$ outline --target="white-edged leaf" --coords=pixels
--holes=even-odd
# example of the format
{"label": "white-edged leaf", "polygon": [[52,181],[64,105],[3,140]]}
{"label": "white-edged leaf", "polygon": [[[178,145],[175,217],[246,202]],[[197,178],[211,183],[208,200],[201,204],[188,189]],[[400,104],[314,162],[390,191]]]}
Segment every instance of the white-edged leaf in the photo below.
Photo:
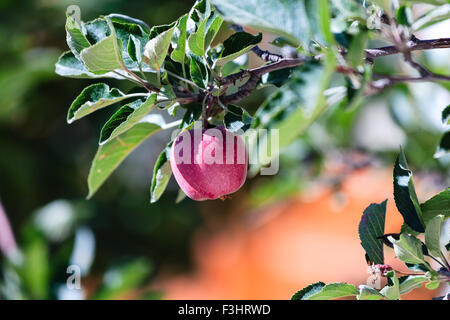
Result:
{"label": "white-edged leaf", "polygon": [[66,30],[66,40],[69,47],[74,54],[74,55],[79,56],[80,52],[85,48],[87,48],[91,45],[82,29],[82,26],[71,16],[67,15],[65,28]]}
{"label": "white-edged leaf", "polygon": [[96,83],[85,88],[77,97],[70,106],[67,117],[67,122],[70,123],[83,117],[97,110],[107,106],[111,105],[124,99],[132,97],[134,95],[126,95],[118,89],[114,88],[110,89],[109,85],[102,83]]}
{"label": "white-edged leaf", "polygon": [[162,151],[157,160],[154,167],[151,188],[150,193],[151,203],[157,202],[162,195],[166,188],[172,174],[170,163],[170,158],[171,142],[163,151]]}
{"label": "white-edged leaf", "polygon": [[261,42],[262,38],[262,33],[259,33],[255,36],[249,33],[245,32],[237,32],[233,34],[223,42],[223,49],[221,53],[219,58],[215,62],[215,64],[221,65],[227,62],[231,61],[244,54],[248,52],[259,43]]}
{"label": "white-edged leaf", "polygon": [[400,289],[399,280],[396,275],[395,271],[391,270],[386,273],[386,277],[388,280],[388,284],[382,289],[381,289],[380,293],[388,299],[391,300],[399,300],[401,299],[400,294]]}
{"label": "white-edged leaf", "polygon": [[140,99],[123,106],[106,122],[101,131],[99,143],[101,145],[130,129],[149,113],[153,108],[157,101],[157,94],[151,94],[144,102]]}
{"label": "white-edged leaf", "polygon": [[121,40],[117,38],[113,24],[108,19],[107,21],[111,34],[94,45],[81,51],[80,56],[84,64],[89,71],[95,74],[103,74],[117,69],[121,69],[124,64],[122,54],[122,47],[123,45]]}
{"label": "white-edged leaf", "polygon": [[355,286],[345,283],[333,283],[325,285],[324,283],[318,282],[303,289],[296,293],[292,298],[292,300],[329,300],[347,297],[354,296],[358,295],[359,293]]}
{"label": "white-edged leaf", "polygon": [[153,38],[149,40],[149,42],[145,45],[143,61],[151,68],[157,71],[159,71],[168,53],[168,51],[171,41],[174,28],[175,27],[173,27],[159,34]]}
{"label": "white-edged leaf", "polygon": [[308,19],[303,1],[295,0],[280,1],[238,0],[212,0],[212,2],[227,21],[231,21],[238,24],[251,27],[257,30],[261,30],[271,32],[282,36],[297,46],[301,44],[307,48],[310,38],[310,28]]}
{"label": "white-edged leaf", "polygon": [[365,285],[360,285],[359,288],[359,294],[357,295],[357,299],[360,300],[379,300],[384,299],[384,296],[375,289],[369,286]]}

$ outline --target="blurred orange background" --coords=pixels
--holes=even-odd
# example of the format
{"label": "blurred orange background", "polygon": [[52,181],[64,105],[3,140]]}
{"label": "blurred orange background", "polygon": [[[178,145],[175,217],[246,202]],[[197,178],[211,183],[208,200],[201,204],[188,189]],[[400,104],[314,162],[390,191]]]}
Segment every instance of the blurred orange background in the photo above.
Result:
{"label": "blurred orange background", "polygon": [[[225,226],[222,224],[205,228],[198,232],[192,251],[195,262],[195,270],[189,274],[175,275],[168,273],[160,275],[156,287],[164,291],[166,299],[288,299],[297,291],[313,282],[348,282],[355,285],[366,284],[368,276],[364,253],[358,237],[358,225],[363,211],[371,203],[388,199],[386,219],[386,233],[399,231],[403,221],[395,206],[392,194],[392,169],[370,168],[351,173],[344,181],[338,195],[328,187],[319,187],[301,196],[297,196],[263,211],[250,213],[253,219],[248,219],[249,213],[235,215]],[[386,262],[398,271],[408,272],[405,266],[396,260],[392,249],[385,247]],[[438,293],[421,288],[405,296],[405,299],[430,299]],[[425,198],[434,191],[427,182],[416,178],[417,193]],[[205,206],[205,213],[214,206]],[[234,208],[232,212],[238,212],[240,208]]]}

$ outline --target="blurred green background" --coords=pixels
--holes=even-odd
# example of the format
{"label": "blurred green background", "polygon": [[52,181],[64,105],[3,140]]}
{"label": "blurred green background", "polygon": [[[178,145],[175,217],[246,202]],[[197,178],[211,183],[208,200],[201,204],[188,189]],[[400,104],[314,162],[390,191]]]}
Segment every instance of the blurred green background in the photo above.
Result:
{"label": "blurred green background", "polygon": [[[191,267],[190,249],[195,231],[205,223],[205,215],[221,219],[232,214],[236,201],[250,208],[264,206],[302,190],[307,180],[320,174],[323,159],[335,152],[345,154],[346,150],[360,150],[375,155],[386,165],[392,165],[400,144],[404,145],[412,167],[435,172],[438,185],[448,186],[449,156],[437,161],[432,157],[443,129],[439,119],[441,111],[449,101],[447,87],[436,84],[420,84],[415,87],[401,85],[367,101],[364,108],[347,111],[337,105],[332,108],[300,139],[282,156],[280,172],[277,176],[252,179],[237,196],[225,202],[197,203],[186,199],[180,204],[174,204],[178,191],[174,181],[158,203],[149,204],[149,189],[154,161],[168,140],[167,132],[154,136],[125,161],[91,200],[86,201],[88,170],[97,148],[98,135],[102,126],[113,110],[99,112],[69,126],[66,122],[67,109],[81,90],[96,81],[62,78],[54,73],[54,65],[59,55],[67,49],[64,26],[66,7],[71,4],[80,5],[82,18],[85,22],[103,14],[121,13],[146,21],[150,26],[169,23],[188,11],[193,2],[179,0],[151,1],[100,0],[96,1],[18,0],[0,0],[0,199],[9,218],[22,254],[9,261],[0,255],[0,298],[76,298],[61,289],[68,275],[66,269],[69,263],[83,265],[82,276],[91,277],[92,288],[86,288],[90,298],[110,298],[148,283],[160,270],[183,271]],[[430,52],[421,56],[421,61],[434,70],[449,74],[449,54]],[[396,56],[378,60],[375,67],[379,72],[405,69]],[[247,109],[253,112],[270,89],[264,89],[245,101]],[[158,298],[160,294],[143,288],[137,297]],[[123,84],[107,79],[108,84],[124,89]],[[433,102],[437,106],[430,111],[429,107]]]}

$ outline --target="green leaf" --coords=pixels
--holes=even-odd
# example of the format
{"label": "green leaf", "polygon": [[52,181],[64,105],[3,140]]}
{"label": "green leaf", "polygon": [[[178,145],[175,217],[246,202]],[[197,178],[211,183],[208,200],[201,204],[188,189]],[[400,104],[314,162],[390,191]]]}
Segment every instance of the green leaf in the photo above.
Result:
{"label": "green leaf", "polygon": [[179,128],[185,130],[189,130],[194,124],[196,120],[198,120],[202,113],[202,105],[198,103],[195,103],[184,106],[186,107],[186,111],[184,115],[180,124]]}
{"label": "green leaf", "polygon": [[363,67],[364,70],[362,78],[359,83],[355,83],[346,76],[346,89],[347,89],[345,98],[340,102],[339,106],[345,108],[348,112],[360,105],[364,98],[367,87],[371,82],[372,76],[372,66],[365,64]]}
{"label": "green leaf", "polygon": [[123,133],[131,128],[143,118],[152,110],[156,103],[157,99],[157,94],[151,94],[145,102],[140,99],[123,106],[109,119],[103,127],[101,131],[99,143],[101,145]]}
{"label": "green leaf", "polygon": [[371,287],[366,285],[360,285],[359,288],[359,294],[357,295],[357,299],[360,300],[379,300],[384,299],[384,296],[378,292],[378,291]]}
{"label": "green leaf", "polygon": [[413,31],[417,31],[426,28],[435,24],[443,21],[449,19],[450,15],[450,4],[446,4],[441,6],[432,8],[416,19],[411,28]]}
{"label": "green leaf", "polygon": [[177,197],[175,201],[176,205],[177,204],[181,202],[187,197],[185,193],[184,193],[182,189],[179,189],[178,192]]}
{"label": "green leaf", "polygon": [[142,59],[142,46],[141,42],[138,38],[131,34],[128,43],[128,49],[127,47],[129,57],[135,62],[139,64],[141,63]]}
{"label": "green leaf", "polygon": [[443,215],[447,218],[450,217],[450,188],[448,188],[443,191],[428,200],[421,205],[422,210],[423,214],[423,219],[426,226],[432,219],[438,215]]}
{"label": "green leaf", "polygon": [[450,131],[447,131],[442,137],[441,139],[438,147],[437,150],[434,155],[434,158],[439,158],[443,156],[448,154],[450,151]]}
{"label": "green leaf", "polygon": [[121,263],[111,268],[105,273],[102,285],[94,296],[94,300],[108,300],[116,298],[121,294],[125,293],[132,290],[136,290],[139,286],[144,284],[145,281],[153,269],[153,265],[145,258],[138,258],[133,260]]}
{"label": "green leaf", "polygon": [[414,289],[419,288],[421,287],[423,283],[427,282],[429,280],[426,276],[420,275],[409,275],[411,276],[400,277],[399,280],[400,290],[400,294],[404,294],[408,293]]}
{"label": "green leaf", "polygon": [[274,71],[266,73],[261,77],[260,82],[262,86],[271,85],[273,85],[279,88],[280,87],[286,83],[290,78],[292,74],[292,72],[297,68],[295,67],[293,68],[287,68]]}
{"label": "green leaf", "polygon": [[170,29],[165,31],[153,38],[149,40],[149,42],[145,45],[144,54],[144,62],[148,65],[154,70],[159,71],[161,68],[168,53],[168,51],[171,41],[174,27],[170,28]]}
{"label": "green leaf", "polygon": [[389,300],[399,300],[401,299],[400,294],[400,289],[399,280],[396,275],[395,271],[391,270],[386,273],[386,277],[388,280],[388,284],[379,292]]}
{"label": "green leaf", "polygon": [[297,292],[292,296],[291,300],[307,300],[309,296],[313,295],[321,291],[325,285],[325,283],[321,282],[317,282],[308,286]]}
{"label": "green leaf", "polygon": [[[442,112],[442,122],[445,124],[450,124],[450,105],[448,105]],[[450,5],[449,6],[450,8]]]}
{"label": "green leaf", "polygon": [[415,231],[422,233],[425,231],[421,218],[421,210],[415,190],[412,178],[412,172],[409,170],[403,150],[400,150],[400,153],[396,160],[393,172],[394,184],[394,199],[399,212],[401,213],[404,219],[405,223]]}
{"label": "green leaf", "polygon": [[178,19],[178,20],[172,35],[172,45],[174,49],[171,54],[171,59],[182,64],[186,63],[185,62],[186,48],[186,40],[187,34],[186,30],[187,22],[187,13]]}
{"label": "green leaf", "polygon": [[170,158],[171,142],[161,153],[158,158],[156,162],[154,167],[151,188],[151,203],[157,202],[165,190],[172,174],[170,163]]}
{"label": "green leaf", "polygon": [[369,37],[367,32],[361,31],[358,34],[353,36],[350,45],[347,55],[347,60],[352,68],[357,68],[364,64],[365,59],[365,49],[366,49]]}
{"label": "green leaf", "polygon": [[88,199],[92,197],[95,193],[111,174],[128,155],[144,141],[149,137],[160,130],[161,126],[157,120],[152,122],[149,118],[148,121],[138,123],[132,128],[119,136],[100,146],[92,163],[88,179],[89,192]]}
{"label": "green leaf", "polygon": [[203,88],[206,88],[209,80],[209,75],[207,67],[204,61],[201,57],[195,55],[191,55],[190,64],[190,75],[193,82],[199,86]]}
{"label": "green leaf", "polygon": [[201,22],[201,23],[196,31],[189,36],[188,41],[188,46],[191,52],[196,55],[202,57],[203,57],[205,53],[204,49],[205,45],[206,31],[207,20],[206,19]]}
{"label": "green leaf", "polygon": [[82,61],[78,60],[75,56],[72,51],[67,51],[62,54],[55,65],[55,72],[59,75],[66,77],[77,78],[107,78],[126,79],[120,75],[110,72],[103,74],[98,75],[88,71],[84,65]]}
{"label": "green leaf", "polygon": [[438,215],[431,219],[428,223],[426,227],[425,234],[425,243],[428,250],[433,256],[439,258],[443,261],[447,261],[443,254],[441,250],[440,240],[441,236],[441,232],[442,228],[445,218],[443,215]]}
{"label": "green leaf", "polygon": [[24,247],[24,255],[25,259],[23,264],[19,271],[25,286],[30,294],[32,299],[48,299],[50,287],[49,288],[51,272],[50,268],[49,249],[45,241],[42,237],[36,236],[31,239]]}
{"label": "green leaf", "polygon": [[323,282],[318,282],[311,285],[296,293],[292,298],[292,300],[330,300],[340,298],[359,295],[359,291],[353,285],[344,283],[333,283],[325,285]]}
{"label": "green leaf", "polygon": [[248,0],[244,1],[240,0],[212,0],[212,2],[227,21],[231,21],[238,24],[248,26],[258,30],[268,31],[282,36],[297,46],[301,44],[307,49],[310,39],[310,30],[309,23],[305,8],[304,1],[300,0],[272,1],[268,1]]}
{"label": "green leaf", "polygon": [[423,264],[428,267],[428,263],[425,260],[422,249],[422,242],[416,238],[402,233],[400,236],[399,240],[397,240],[391,236],[388,237],[389,241],[393,244],[395,253],[397,257],[401,260],[406,263],[413,264]]}
{"label": "green leaf", "polygon": [[[334,56],[330,51],[325,55],[323,63],[313,62],[307,62],[297,68],[291,76],[291,80],[273,94],[260,106],[255,114],[255,120],[251,128],[260,129],[279,129],[279,151],[282,151],[297,138],[324,112],[328,105],[325,97],[323,93],[328,86],[334,71],[335,61]],[[273,152],[270,156],[262,157],[258,159],[257,164],[250,166],[249,175],[255,175],[262,165],[269,163],[272,157],[277,157],[279,153]],[[258,141],[255,139],[249,139],[249,150],[258,148]]]}
{"label": "green leaf", "polygon": [[362,247],[364,248],[371,263],[378,264],[384,264],[383,242],[377,237],[383,236],[385,227],[386,206],[387,200],[386,200],[379,204],[374,203],[365,209],[359,225],[359,235]]}
{"label": "green leaf", "polygon": [[121,69],[124,64],[122,54],[122,47],[123,45],[121,40],[117,38],[114,27],[110,21],[107,22],[110,29],[111,35],[107,37],[90,47],[82,50],[80,54],[81,59],[88,70],[95,74],[103,74],[116,69]]}
{"label": "green leaf", "polygon": [[323,45],[334,45],[335,41],[333,35],[331,31],[331,15],[328,0],[305,0],[305,5],[311,28],[311,31],[315,41],[319,42]]}
{"label": "green leaf", "polygon": [[215,64],[223,64],[229,61],[231,61],[244,54],[248,52],[259,43],[262,39],[262,33],[258,33],[258,35],[254,36],[252,34],[245,32],[237,32],[233,34],[223,42],[223,49],[220,55],[220,58],[216,60]]}
{"label": "green leaf", "polygon": [[150,34],[150,39],[153,39],[159,35],[160,35],[166,31],[167,31],[174,28],[176,24],[176,21],[173,22],[169,24],[153,26],[151,29]]}
{"label": "green leaf", "polygon": [[224,117],[224,124],[227,130],[234,133],[241,130],[244,132],[249,129],[252,123],[253,119],[246,110],[240,107],[233,105],[228,105],[227,110]]}
{"label": "green leaf", "polygon": [[85,48],[87,48],[91,45],[87,38],[86,38],[85,34],[82,30],[82,28],[78,22],[70,16],[68,14],[67,16],[65,28],[66,30],[66,40],[69,47],[75,56],[79,56],[80,52]]}
{"label": "green leaf", "polygon": [[408,26],[408,27],[412,25],[413,21],[414,20],[412,11],[410,6],[406,5],[402,5],[397,11],[396,14],[397,22],[402,25]]}
{"label": "green leaf", "polygon": [[130,95],[125,95],[119,90],[115,88],[110,89],[108,85],[103,83],[98,83],[89,86],[84,89],[80,94],[73,102],[69,109],[67,118],[67,122],[70,123],[83,117],[97,110],[102,108],[113,104],[122,100],[130,97]]}
{"label": "green leaf", "polygon": [[121,14],[109,14],[107,17],[113,22],[123,24],[133,25],[137,25],[141,27],[144,32],[148,34],[150,33],[150,27],[144,21],[134,18]]}
{"label": "green leaf", "polygon": [[204,47],[205,51],[206,51],[213,41],[218,33],[223,23],[223,18],[215,12],[209,17],[206,28],[206,34]]}

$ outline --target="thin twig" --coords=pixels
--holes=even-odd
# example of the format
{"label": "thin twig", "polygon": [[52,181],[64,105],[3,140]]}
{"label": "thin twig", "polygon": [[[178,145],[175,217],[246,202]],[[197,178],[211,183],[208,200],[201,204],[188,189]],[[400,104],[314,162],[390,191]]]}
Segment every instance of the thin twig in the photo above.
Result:
{"label": "thin twig", "polygon": [[[439,38],[441,39],[423,40],[419,40],[415,42],[410,43],[410,51],[420,51],[425,50],[446,48],[450,48],[450,38]],[[400,53],[396,46],[387,46],[383,47],[370,49],[365,50],[366,54],[366,58],[373,59],[386,56]]]}

